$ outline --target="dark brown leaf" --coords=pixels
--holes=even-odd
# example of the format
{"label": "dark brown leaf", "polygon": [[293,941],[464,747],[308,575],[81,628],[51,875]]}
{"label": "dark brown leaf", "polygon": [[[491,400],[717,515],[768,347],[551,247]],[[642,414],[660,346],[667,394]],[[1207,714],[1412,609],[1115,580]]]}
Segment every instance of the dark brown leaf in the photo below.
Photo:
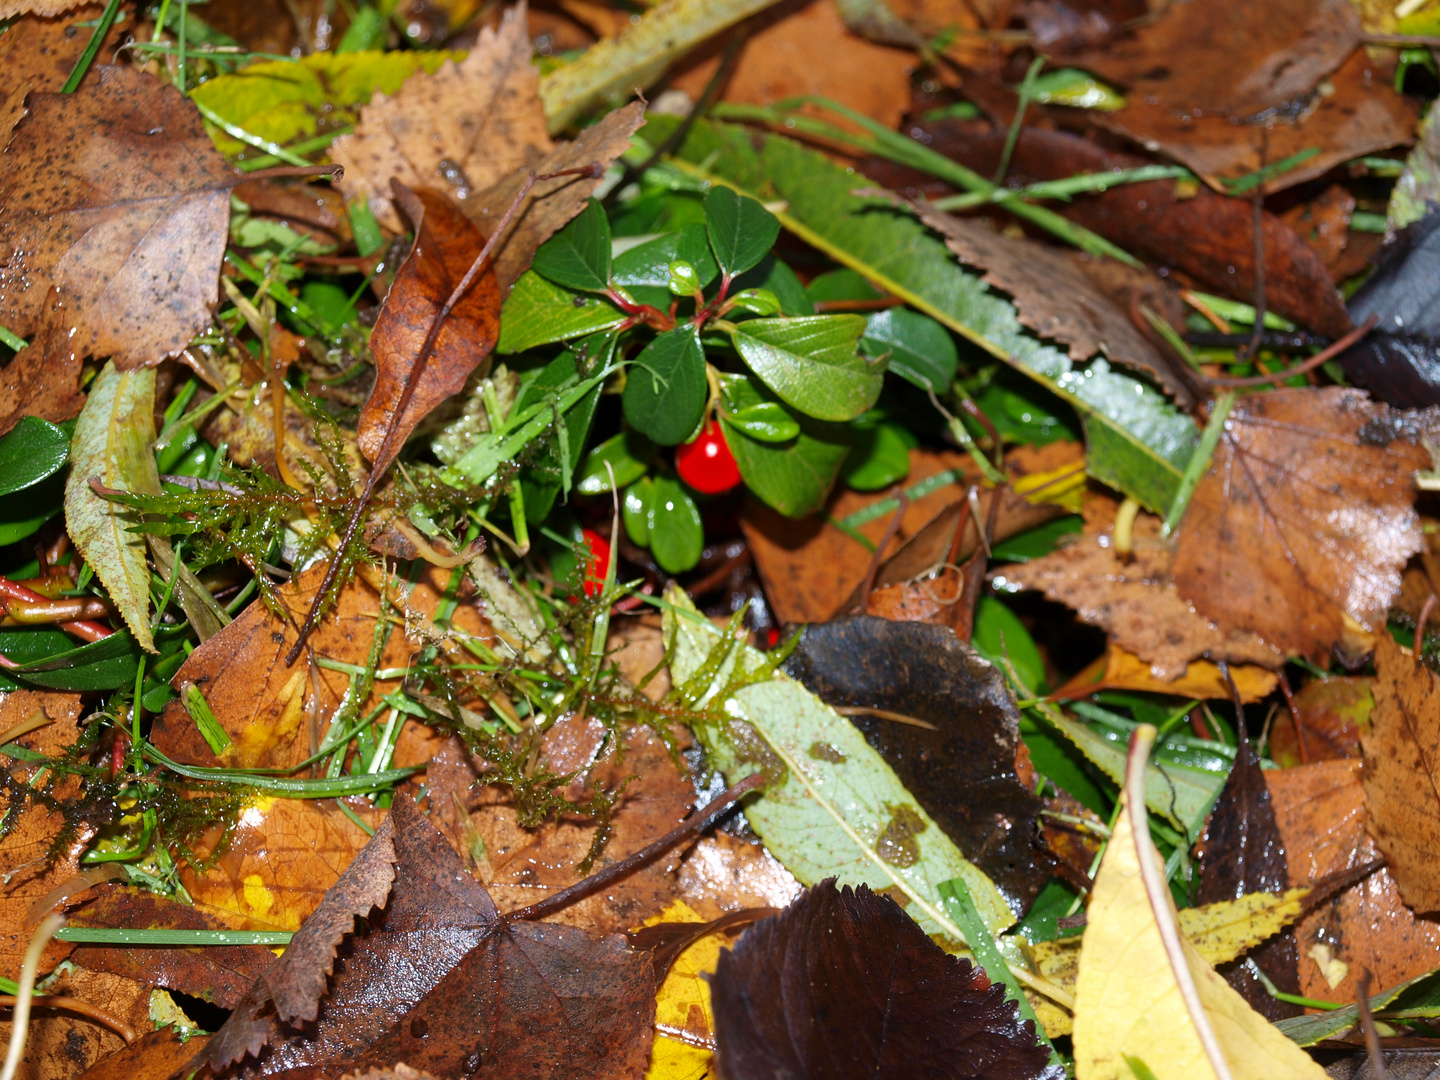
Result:
{"label": "dark brown leaf", "polygon": [[[1199,865],[1200,883],[1194,902],[1198,905],[1236,899],[1253,892],[1282,893],[1290,886],[1286,855],[1259,761],[1242,729],[1235,763],[1209,818]],[[1247,955],[1280,990],[1293,994],[1299,994],[1298,954],[1294,935],[1288,929],[1251,949]],[[1244,961],[1223,965],[1220,971],[1228,983],[1256,1010],[1272,1021],[1299,1014],[1299,1008],[1272,997]]]}
{"label": "dark brown leaf", "polygon": [[194,1057],[195,1053],[208,1037],[203,1035],[182,1041],[173,1027],[167,1027],[141,1035],[135,1042],[101,1059],[75,1080],[113,1080],[120,1076],[128,1080],[174,1080],[175,1076],[182,1075],[185,1064]]}
{"label": "dark brown leaf", "polygon": [[1001,674],[945,626],[858,616],[807,627],[784,669],[829,705],[879,710],[926,723],[929,728],[868,713],[852,713],[849,718],[897,774],[903,784],[964,854],[993,880],[1016,911],[1024,911],[1050,876],[1049,861],[1038,846],[1039,799],[1020,783],[1014,768],[1019,738],[1019,715]]}
{"label": "dark brown leaf", "polygon": [[218,270],[227,240],[230,186],[239,180],[212,145],[196,111],[177,89],[127,66],[96,67],[75,94],[31,93],[28,116],[17,126],[6,152],[9,163],[0,180],[0,322],[25,337],[43,327],[49,288],[59,286],[66,328],[76,330],[71,343],[79,355],[112,356],[121,370],[153,365],[178,352],[211,321],[211,307],[218,298]]}
{"label": "dark brown leaf", "polygon": [[837,891],[831,878],[811,889],[784,912],[749,929],[733,951],[722,952],[712,984],[719,1075],[725,1080],[769,1080],[776,1077],[866,1078],[872,1080],[979,1078],[1002,1080],[1052,1076],[1046,1049],[1037,1043],[1032,1021],[1018,1022],[1016,1003],[1006,1001],[1003,983],[992,983],[971,963],[945,954],[891,899],[873,894],[866,885]]}
{"label": "dark brown leaf", "polygon": [[1382,627],[1390,601],[1399,591],[1403,563],[1423,547],[1411,473],[1430,464],[1415,419],[1370,401],[1363,392],[1335,387],[1323,389],[1289,389],[1243,397],[1232,410],[1210,469],[1197,488],[1181,527],[1171,573],[1178,593],[1224,632],[1249,631],[1287,652],[1322,662],[1347,635],[1346,618],[1366,629]]}
{"label": "dark brown leaf", "polygon": [[[462,389],[469,375],[489,356],[498,337],[501,297],[493,266],[487,266],[445,317],[428,356],[421,356],[422,348],[451,295],[484,247],[485,237],[442,193],[427,189],[412,191],[397,180],[392,182],[392,195],[414,228],[416,239],[410,254],[397,273],[370,340],[377,371],[375,386],[361,411],[358,430],[359,445],[377,472],[383,472],[415,426],[441,401]],[[408,401],[402,403],[407,385],[417,364],[423,364]],[[377,460],[388,440],[389,452],[386,460]]]}
{"label": "dark brown leaf", "polygon": [[1377,636],[1375,655],[1374,709],[1371,714],[1371,732],[1361,740],[1365,759],[1364,782],[1369,830],[1386,858],[1406,903],[1419,912],[1440,911],[1440,868],[1435,857],[1440,836],[1440,710],[1440,679],[1413,655],[1400,647],[1386,632]]}
{"label": "dark brown leaf", "polygon": [[86,398],[79,388],[82,361],[65,326],[65,314],[52,287],[49,307],[31,342],[0,370],[0,434],[8,433],[25,415],[34,415],[55,422],[71,419],[78,415]]}

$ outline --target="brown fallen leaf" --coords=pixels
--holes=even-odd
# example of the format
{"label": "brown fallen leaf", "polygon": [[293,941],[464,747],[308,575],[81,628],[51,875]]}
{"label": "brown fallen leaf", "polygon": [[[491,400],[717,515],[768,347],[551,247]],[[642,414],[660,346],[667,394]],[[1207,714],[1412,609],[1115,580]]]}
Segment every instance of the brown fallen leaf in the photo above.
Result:
{"label": "brown fallen leaf", "polygon": [[1361,44],[1361,19],[1347,0],[1213,0],[1205,4],[1173,4],[1126,35],[1096,49],[1066,59],[1128,90],[1132,99],[1151,101],[1190,115],[1245,117],[1287,104],[1308,94],[1322,78],[1334,71]]}
{"label": "brown fallen leaf", "polygon": [[1294,695],[1299,727],[1288,709],[1281,709],[1276,715],[1270,734],[1269,755],[1278,764],[1286,768],[1307,762],[1361,757],[1361,736],[1370,730],[1370,716],[1374,706],[1371,678],[1340,676],[1310,681]]}
{"label": "brown fallen leaf", "polygon": [[71,419],[79,415],[86,399],[79,387],[83,364],[66,327],[63,306],[57,299],[58,290],[52,288],[50,304],[31,341],[0,372],[0,434],[8,433],[25,415],[33,415],[55,422]]}
{"label": "brown fallen leaf", "polygon": [[[93,23],[103,12],[102,4],[59,4],[56,10],[69,12],[50,16],[32,14],[16,19],[0,37],[0,148],[8,141],[10,131],[24,113],[24,97],[30,90],[57,91],[62,87],[88,43]],[[100,50],[100,56],[111,56],[128,31],[118,19]]]}
{"label": "brown fallen leaf", "polygon": [[[1321,258],[1330,272],[1332,279],[1338,283],[1358,272],[1361,267],[1346,273],[1350,260],[1345,258],[1351,237],[1350,223],[1356,204],[1354,196],[1341,184],[1332,184],[1314,199],[1296,204],[1280,216]],[[1364,266],[1371,261],[1367,257]]]}
{"label": "brown fallen leaf", "polygon": [[[17,1080],[70,1080],[127,1047],[127,1040],[110,1026],[95,1018],[64,1009],[44,1007],[39,997],[33,1002],[24,1055],[16,1074]],[[150,984],[114,974],[95,972],[68,965],[42,984],[42,993],[78,1000],[108,1015],[134,1033],[142,1033],[153,1027],[149,1017]],[[12,1025],[6,1009],[6,1019],[0,1022],[0,1039],[8,1043]]]}
{"label": "brown fallen leaf", "polygon": [[79,1076],[76,1080],[113,1080],[117,1077],[123,1077],[127,1080],[172,1080],[204,1044],[208,1036],[198,1035],[183,1041],[173,1027],[166,1027],[140,1036],[135,1042],[112,1053],[98,1061]]}
{"label": "brown fallen leaf", "polygon": [[229,189],[238,179],[211,143],[197,113],[178,90],[130,67],[98,66],[73,95],[37,91],[28,96],[29,114],[16,128],[6,152],[10,165],[0,179],[0,322],[24,337],[43,327],[49,287],[57,285],[74,348],[82,355],[110,355],[121,370],[153,365],[178,352],[211,321],[211,307],[218,298],[218,269],[228,237]]}
{"label": "brown fallen leaf", "polygon": [[1086,529],[1078,540],[1029,563],[999,567],[989,576],[997,589],[1035,588],[1073,609],[1082,621],[1105,629],[1115,643],[1147,662],[1154,677],[1167,681],[1183,677],[1191,661],[1198,658],[1279,668],[1285,656],[1254,633],[1224,630],[1197,613],[1168,580],[1171,550],[1159,537],[1160,519],[1141,511],[1134,522],[1133,560],[1122,563],[1113,550],[1114,500],[1088,498]]}
{"label": "brown fallen leaf", "polygon": [[[1231,700],[1230,688],[1217,664],[1207,660],[1195,660],[1186,665],[1184,672],[1172,681],[1155,676],[1149,663],[1111,641],[1104,654],[1092,664],[1075,675],[1052,695],[1059,700],[1069,700],[1107,689],[1160,693],[1189,698]],[[1268,697],[1278,684],[1277,672],[1251,664],[1229,665],[1229,672],[1244,703],[1253,703]],[[1274,739],[1272,727],[1272,751]]]}
{"label": "brown fallen leaf", "polygon": [[[1171,180],[1112,186],[1108,191],[1082,194],[1054,207],[1060,213],[1158,267],[1177,269],[1212,290],[1246,302],[1254,301],[1255,253],[1252,205],[1203,188],[1191,198],[1182,198]],[[1350,318],[1320,256],[1278,217],[1264,210],[1261,229],[1267,305],[1317,332],[1338,338],[1350,330]],[[1028,184],[1084,173],[1137,168],[1154,162],[1138,155],[1110,149],[1065,131],[1025,126],[1018,137],[1007,175],[1011,183]],[[932,148],[985,175],[992,175],[999,162],[1015,107],[1015,94],[1001,86],[996,121],[935,121],[917,125]],[[873,159],[863,164],[867,175],[898,190],[939,194],[944,188]]]}
{"label": "brown fallen leaf", "polygon": [[1364,155],[1413,142],[1418,114],[1417,103],[1395,91],[1364,49],[1356,50],[1312,95],[1299,101],[1295,117],[1265,113],[1240,123],[1223,116],[1192,117],[1166,105],[1132,97],[1128,106],[1119,112],[1093,115],[1095,124],[1176,159],[1217,191],[1224,191],[1226,180],[1235,180],[1313,148],[1320,151],[1258,185],[1262,194],[1272,194],[1324,175],[1337,165]]}
{"label": "brown fallen leaf", "polygon": [[1250,632],[1278,648],[1323,663],[1346,634],[1347,619],[1366,629],[1382,626],[1406,561],[1422,547],[1420,524],[1414,509],[1413,471],[1428,467],[1429,455],[1420,443],[1419,420],[1370,401],[1363,392],[1336,387],[1323,389],[1290,389],[1244,396],[1231,411],[1210,469],[1197,488],[1180,529],[1171,573],[1177,594],[1226,633]]}
{"label": "brown fallen leaf", "polygon": [[1000,235],[985,222],[955,216],[928,208],[925,203],[896,199],[909,205],[926,225],[940,233],[961,262],[981,269],[983,281],[1010,295],[1021,322],[1041,336],[1064,344],[1072,359],[1081,363],[1101,353],[1115,364],[1150,375],[1181,406],[1187,410],[1195,404],[1196,394],[1191,378],[1141,333],[1127,312],[1122,311],[1061,249],[1026,238]]}
{"label": "brown fallen leaf", "polygon": [[[214,1003],[222,1009],[233,1009],[260,974],[274,962],[274,954],[264,946],[252,945],[195,947],[191,948],[84,944],[76,947],[72,956],[76,963],[87,969],[121,975]],[[243,919],[218,919],[213,911],[207,912],[137,888],[104,885],[97,887],[97,898],[67,913],[70,924],[79,926],[205,930],[243,929]]]}
{"label": "brown fallen leaf", "polygon": [[[1390,870],[1383,868],[1306,914],[1296,926],[1302,996],[1349,1005],[1354,1001],[1360,971],[1369,969],[1375,986],[1390,987],[1440,966],[1440,922],[1418,916],[1404,904]],[[1365,800],[1361,761],[1327,761],[1264,773],[1285,848],[1291,886],[1308,885],[1332,874],[1362,867],[1380,854],[1365,829]],[[1330,969],[1333,985],[1317,956],[1340,962]]]}
{"label": "brown fallen leaf", "polygon": [[1440,679],[1412,653],[1400,647],[1387,633],[1377,635],[1375,654],[1374,708],[1370,715],[1371,729],[1361,740],[1365,763],[1364,780],[1368,828],[1384,854],[1405,902],[1417,911],[1430,912],[1440,909],[1440,881],[1434,857],[1440,830]]}
{"label": "brown fallen leaf", "polygon": [[[397,180],[392,181],[392,197],[411,224],[416,238],[410,254],[401,265],[369,340],[376,367],[376,381],[358,419],[358,443],[376,472],[384,472],[418,423],[440,402],[464,388],[467,378],[488,358],[498,337],[501,297],[493,266],[487,266],[449,312],[443,309],[483,249],[486,237],[442,194],[426,187],[413,191]],[[427,356],[421,355],[435,322],[444,317]],[[414,377],[414,366],[424,363],[422,371]]]}

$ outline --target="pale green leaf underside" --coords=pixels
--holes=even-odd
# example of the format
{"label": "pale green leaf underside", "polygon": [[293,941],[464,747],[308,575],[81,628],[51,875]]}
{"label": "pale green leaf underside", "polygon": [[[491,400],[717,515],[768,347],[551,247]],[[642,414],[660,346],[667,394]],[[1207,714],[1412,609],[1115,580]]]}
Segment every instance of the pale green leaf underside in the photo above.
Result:
{"label": "pale green leaf underside", "polygon": [[[897,889],[911,900],[906,910],[928,933],[940,932],[960,942],[965,936],[947,915],[938,891],[941,882],[963,877],[988,928],[996,934],[1016,921],[992,880],[969,861],[923,810],[857,728],[792,679],[781,674],[741,689],[721,705],[727,714],[750,725],[787,766],[784,780],[744,806],[747,818],[770,852],[807,886],[834,875],[840,884],[867,884],[873,889]],[[675,606],[666,612],[666,640],[672,642],[671,675],[677,686],[693,676],[722,637],[721,631],[700,616],[683,592],[672,588],[666,598]],[[898,815],[915,814],[926,826],[914,835],[919,857],[903,866],[888,862],[877,852],[876,843]],[[695,729],[713,763],[731,783],[755,770],[741,759],[722,726],[699,724]],[[748,670],[763,664],[762,653],[742,645],[737,660]],[[723,669],[717,680],[723,685],[730,672]]]}

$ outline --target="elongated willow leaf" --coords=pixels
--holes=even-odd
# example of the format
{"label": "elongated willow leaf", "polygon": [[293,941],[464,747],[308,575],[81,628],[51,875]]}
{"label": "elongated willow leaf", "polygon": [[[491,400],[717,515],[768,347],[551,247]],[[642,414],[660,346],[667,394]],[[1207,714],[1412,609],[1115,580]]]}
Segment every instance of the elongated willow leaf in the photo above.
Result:
{"label": "elongated willow leaf", "polygon": [[[1089,472],[1162,514],[1168,508],[1199,437],[1193,422],[1149,385],[1114,370],[1103,357],[1079,365],[1066,354],[1024,330],[1011,303],[984,285],[980,273],[964,269],[939,238],[916,220],[887,203],[851,193],[864,185],[863,177],[784,137],[709,120],[694,125],[673,159],[679,166],[783,208],[776,213],[785,228],[838,261],[860,272],[876,286],[898,296],[1071,403],[1084,420],[1089,443]],[[659,117],[649,120],[645,136],[656,144],[673,130],[674,121]]]}
{"label": "elongated willow leaf", "polygon": [[965,936],[946,912],[939,885],[956,877],[964,879],[982,919],[993,934],[1013,924],[1014,917],[994,883],[967,859],[926,813],[857,728],[788,676],[764,672],[764,655],[727,637],[699,614],[681,589],[671,588],[666,619],[672,679],[686,697],[694,693],[693,707],[717,719],[691,722],[710,760],[731,783],[762,768],[784,776],[745,806],[746,817],[772,853],[803,883],[811,886],[831,876],[843,884],[895,890],[909,899],[907,910],[927,932],[941,932],[960,942]]}

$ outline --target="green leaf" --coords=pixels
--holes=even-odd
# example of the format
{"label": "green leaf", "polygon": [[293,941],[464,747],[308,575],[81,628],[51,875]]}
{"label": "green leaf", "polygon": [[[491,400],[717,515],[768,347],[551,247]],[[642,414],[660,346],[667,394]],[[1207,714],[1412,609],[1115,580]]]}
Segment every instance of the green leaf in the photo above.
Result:
{"label": "green leaf", "polygon": [[0,442],[0,497],[27,488],[56,473],[68,460],[70,436],[58,426],[36,416],[24,416]]}
{"label": "green leaf", "polygon": [[706,194],[704,202],[707,233],[716,258],[728,277],[733,278],[755,266],[769,253],[779,233],[780,222],[756,200],[723,186],[715,186]]}
{"label": "green leaf", "polygon": [[122,373],[109,361],[95,381],[77,422],[70,452],[72,466],[65,493],[66,528],[80,553],[94,570],[137,642],[147,651],[156,652],[149,620],[150,599],[145,537],[130,530],[139,522],[134,510],[95,494],[89,483],[94,477],[107,487],[129,492],[146,490],[143,477],[155,470],[151,449],[156,438],[154,419],[155,370],[150,367]]}
{"label": "green leaf", "polygon": [[579,464],[576,474],[576,490],[582,495],[597,495],[611,491],[610,473],[606,469],[607,462],[613,471],[615,487],[624,488],[644,475],[655,453],[655,445],[638,432],[627,429],[611,437],[589,451]]}
{"label": "green leaf", "polygon": [[850,488],[860,491],[873,491],[882,489],[904,479],[909,473],[909,450],[916,445],[916,440],[907,429],[895,423],[887,421],[877,425],[851,426],[853,449],[845,464],[840,479]]}
{"label": "green leaf", "polygon": [[[1043,556],[1055,550],[1064,537],[1080,533],[1083,529],[1083,518],[1078,515],[1067,515],[992,544],[992,555],[995,562],[1023,563]],[[997,591],[1006,591],[997,584]]]}
{"label": "green leaf", "polygon": [[36,485],[0,498],[0,546],[11,544],[32,535],[63,508],[65,481],[63,475],[57,474]]}
{"label": "green leaf", "polygon": [[873,313],[868,319],[861,346],[871,357],[889,356],[888,370],[897,374],[918,387],[942,394],[954,378],[958,365],[958,354],[955,344],[948,331],[933,318],[899,307]]}
{"label": "green leaf", "polygon": [[677,261],[688,263],[695,272],[702,289],[719,274],[719,268],[711,252],[704,226],[692,223],[676,231],[667,233],[631,248],[615,257],[612,272],[612,282],[623,287],[668,287],[670,264]]}
{"label": "green leaf", "polygon": [[797,318],[757,319],[737,324],[732,331],[734,346],[751,369],[786,403],[817,420],[849,421],[874,406],[883,385],[884,364],[864,358],[856,350],[866,322],[860,315],[823,315]]}
{"label": "green leaf", "polygon": [[662,475],[654,478],[647,505],[647,529],[650,549],[660,567],[670,574],[678,574],[693,568],[698,562],[703,549],[704,535],[699,509],[682,484],[676,479]]}
{"label": "green leaf", "polygon": [[601,204],[593,198],[587,201],[585,208],[560,231],[539,247],[534,256],[532,267],[536,272],[555,283],[574,290],[602,293],[609,288],[611,261],[611,237],[609,224]]}
{"label": "green leaf", "polygon": [[[829,494],[851,445],[846,427],[813,420],[777,403],[744,376],[723,375],[720,379],[725,408],[722,412],[722,429],[746,486],[763,502],[787,516],[800,517],[819,509]],[[779,443],[753,438],[729,422],[728,417],[767,402],[781,408],[800,433],[789,441]]]}
{"label": "green leaf", "polygon": [[994,934],[1014,923],[1014,917],[994,884],[962,854],[910,794],[857,728],[789,677],[765,670],[765,655],[738,642],[703,618],[680,588],[669,589],[665,624],[672,680],[689,705],[704,710],[694,729],[711,762],[731,783],[762,769],[778,777],[744,807],[748,821],[773,855],[807,886],[834,875],[840,884],[867,884],[874,890],[897,889],[910,900],[907,911],[927,931],[963,941],[965,936],[946,912],[938,890],[942,882],[963,877],[986,927]]}
{"label": "green leaf", "polygon": [[814,306],[802,282],[787,264],[771,254],[766,256],[754,267],[731,282],[731,295],[749,290],[763,290],[774,294],[780,305],[780,314],[794,317],[815,315]]}
{"label": "green leaf", "polygon": [[800,433],[800,425],[784,407],[776,402],[762,402],[726,416],[725,420],[744,435],[764,443],[780,443],[795,439]]}
{"label": "green leaf", "polygon": [[9,676],[29,684],[57,690],[80,691],[113,690],[133,686],[141,654],[133,638],[126,631],[120,631],[98,641],[33,661],[8,671]]}
{"label": "green leaf", "polygon": [[883,295],[861,273],[849,268],[840,268],[815,276],[806,287],[807,294],[813,303],[836,301],[877,300]]}
{"label": "green leaf", "polygon": [[[1199,438],[1194,423],[1149,385],[1112,370],[1103,357],[1078,365],[1065,353],[1023,329],[1011,304],[984,284],[979,273],[963,269],[941,240],[921,223],[885,201],[853,195],[855,174],[789,139],[704,119],[693,124],[676,156],[691,171],[786,204],[780,220],[789,231],[1070,402],[1085,416],[1091,438],[1090,471],[1163,514]],[[672,132],[677,121],[657,116],[646,125],[645,138],[659,141]]]}
{"label": "green leaf", "polygon": [[[15,663],[22,665],[72,651],[76,642],[64,632],[50,627],[38,626],[15,630],[0,630],[0,654]],[[25,684],[10,676],[7,669],[0,666],[0,692],[7,692]]]}
{"label": "green leaf", "polygon": [[623,413],[629,424],[661,446],[673,446],[685,441],[694,431],[701,420],[707,396],[705,361],[698,331],[694,326],[686,324],[656,336],[630,364],[622,397]]}
{"label": "green leaf", "polygon": [[530,270],[521,276],[502,307],[500,336],[495,351],[505,354],[524,352],[537,346],[570,339],[591,333],[618,328],[626,319],[625,314],[606,300],[561,288]]}
{"label": "green leaf", "polygon": [[[189,96],[221,117],[263,139],[283,145],[318,134],[322,118],[329,131],[357,121],[359,107],[369,102],[376,91],[393,95],[407,78],[419,71],[434,72],[448,59],[458,59],[463,54],[452,52],[395,51],[381,52],[314,53],[296,61],[259,61],[236,73],[217,77],[196,87]],[[233,155],[249,148],[243,143],[211,127],[212,138],[220,151]]]}
{"label": "green leaf", "polygon": [[1030,692],[1038,693],[1046,691],[1044,663],[1039,650],[1028,630],[1010,608],[994,597],[982,596],[977,604],[973,627],[972,646],[1002,672],[1008,672],[1007,659]]}
{"label": "green leaf", "polygon": [[629,486],[624,493],[621,508],[622,523],[630,540],[639,547],[648,547],[650,542],[649,525],[650,508],[655,496],[654,480],[649,477],[644,477]]}

